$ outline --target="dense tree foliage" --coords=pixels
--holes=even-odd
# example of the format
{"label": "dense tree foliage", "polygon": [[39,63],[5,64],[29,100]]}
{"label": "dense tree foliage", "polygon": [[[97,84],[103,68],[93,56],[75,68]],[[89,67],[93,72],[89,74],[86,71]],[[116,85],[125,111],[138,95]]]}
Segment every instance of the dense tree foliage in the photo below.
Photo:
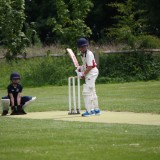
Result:
{"label": "dense tree foliage", "polygon": [[[117,23],[109,29],[106,36],[112,40],[113,41],[117,41],[122,42],[129,45],[132,48],[155,48],[159,47],[160,43],[160,40],[154,36],[153,35],[159,36],[157,35],[159,34],[153,34],[155,30],[159,31],[158,26],[153,25],[152,23],[152,26],[149,18],[148,18],[150,14],[149,12],[148,5],[148,1],[140,0],[136,2],[132,0],[126,0],[125,2],[121,3],[117,2],[113,3],[111,3],[108,5],[117,9],[118,13],[114,18],[117,19]],[[151,27],[153,31],[151,33],[150,31]]]}
{"label": "dense tree foliage", "polygon": [[[116,9],[112,7],[111,8],[108,4],[115,2],[117,0],[100,0],[102,1],[96,0],[92,0],[94,6],[88,16],[86,20],[86,22],[91,29],[92,31],[92,36],[91,38],[96,42],[100,41],[101,40],[105,40],[106,35],[105,34],[106,29],[112,26],[117,22],[117,20],[112,18],[117,14],[117,13]],[[122,2],[124,0],[119,0],[119,2]]]}
{"label": "dense tree foliage", "polygon": [[[133,48],[134,48],[138,47],[136,46],[137,38],[138,38],[144,34],[145,30],[145,18],[144,20],[143,15],[145,12],[146,11],[140,8],[138,3],[136,3],[132,0],[126,0],[125,2],[121,3],[118,2],[109,4],[111,7],[115,7],[117,10],[119,14],[114,17],[116,20],[117,18],[117,24],[110,28],[109,30],[108,37],[110,38],[114,38],[114,40],[126,43]],[[138,8],[140,9],[137,9]]]}
{"label": "dense tree foliage", "polygon": [[145,0],[144,2],[146,5],[146,12],[147,10],[145,17],[147,21],[148,30],[148,34],[149,32],[150,34],[160,36],[160,1],[158,0]]}
{"label": "dense tree foliage", "polygon": [[92,0],[88,0],[84,2],[79,0],[48,0],[47,2],[44,0],[35,0],[29,1],[31,0],[26,0],[26,8],[27,22],[30,26],[31,22],[35,22],[35,27],[43,43],[49,44],[55,42],[60,42],[68,45],[72,45],[73,41],[75,41],[78,37],[82,36],[85,37],[89,37],[92,33],[89,27],[86,25],[85,20],[90,10],[93,5],[91,1]]}
{"label": "dense tree foliage", "polygon": [[6,56],[8,60],[15,58],[18,54],[22,54],[24,50],[25,46],[26,48],[27,39],[22,31],[22,28],[25,20],[24,7],[24,0],[1,0],[0,3],[0,30],[2,41],[2,42],[5,46],[7,49],[7,51]]}
{"label": "dense tree foliage", "polygon": [[[44,44],[51,44],[57,42],[72,46],[77,37],[83,36],[92,40],[96,42],[102,42],[102,43],[119,41],[129,44],[132,48],[139,47],[144,47],[152,41],[158,42],[158,38],[154,38],[160,36],[160,0],[141,0],[137,1],[133,0],[87,0],[85,1],[75,0],[25,0],[25,7],[23,0],[0,0],[0,23],[1,27],[0,32],[0,40],[3,39],[3,43],[14,44],[7,40],[10,36],[7,37],[8,32],[12,30],[12,28],[16,29],[15,37],[24,36],[23,32],[26,34],[30,41],[34,45],[40,41]],[[17,20],[18,15],[21,21]],[[12,26],[12,27],[7,29],[7,26]],[[3,33],[2,32],[2,27],[4,28]],[[24,6],[25,8],[25,16],[24,13]],[[24,38],[20,38],[19,41],[23,39]],[[138,47],[137,44],[141,44]]]}
{"label": "dense tree foliage", "polygon": [[55,35],[52,31],[52,27],[48,25],[47,24],[48,18],[49,18],[53,17],[56,13],[56,10],[54,0],[25,0],[26,9],[25,10],[26,18],[27,28],[25,25],[25,31],[30,30],[36,30],[36,31],[40,38],[43,43],[49,44],[54,42],[55,40]]}
{"label": "dense tree foliage", "polygon": [[92,4],[90,0],[85,1],[85,3],[82,1],[78,0],[70,0],[67,2],[66,2],[63,0],[55,0],[54,2],[56,9],[56,13],[53,17],[48,19],[48,25],[52,26],[52,32],[56,34],[56,38],[61,44],[65,44],[68,45],[73,48],[75,46],[75,42],[78,38],[83,37],[89,37],[91,34],[92,33],[90,29],[85,23],[85,19],[92,6]]}
{"label": "dense tree foliage", "polygon": [[[92,33],[91,39],[97,42],[100,41],[104,42],[106,41],[111,41],[117,39],[117,35],[111,39],[109,38],[108,34],[108,28],[120,28],[120,26],[123,28],[129,28],[131,37],[129,44],[134,45],[131,39],[136,38],[136,34],[140,35],[141,34],[149,35],[158,36],[160,35],[160,0],[141,0],[137,1],[133,0],[118,0],[120,1],[112,0],[97,0],[85,1],[85,2],[77,0],[60,0],[62,1],[48,0],[47,2],[44,0],[26,0],[26,7],[27,23],[35,22],[36,26],[36,30],[40,38],[44,43],[49,44],[58,41],[62,38],[65,43],[66,41],[63,37],[69,36],[70,31],[67,29],[73,30],[74,34],[81,35],[77,32],[81,29],[76,26],[82,25],[87,33],[84,32],[84,34],[88,35],[89,28],[91,29]],[[60,33],[62,28],[66,30],[67,35],[63,34],[60,36],[57,35],[58,31]],[[53,22],[52,25],[48,25],[48,19],[52,18]],[[73,25],[78,29],[76,30],[72,29]],[[81,23],[77,20],[82,20],[83,22]],[[94,5],[91,8],[91,2]],[[116,16],[118,18],[113,18]]]}

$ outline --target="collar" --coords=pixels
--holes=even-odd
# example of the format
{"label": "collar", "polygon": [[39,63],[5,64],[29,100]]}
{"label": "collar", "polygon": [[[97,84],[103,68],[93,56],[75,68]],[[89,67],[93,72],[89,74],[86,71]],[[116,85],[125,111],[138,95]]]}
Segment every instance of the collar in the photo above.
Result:
{"label": "collar", "polygon": [[85,58],[88,50],[88,48],[85,53],[82,53],[81,51],[81,53],[82,58],[84,54]]}

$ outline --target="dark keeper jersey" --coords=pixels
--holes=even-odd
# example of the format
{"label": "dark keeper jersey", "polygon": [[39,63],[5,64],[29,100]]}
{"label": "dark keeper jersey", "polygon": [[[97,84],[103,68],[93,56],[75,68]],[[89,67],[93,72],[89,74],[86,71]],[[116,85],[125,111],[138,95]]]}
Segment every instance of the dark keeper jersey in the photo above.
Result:
{"label": "dark keeper jersey", "polygon": [[8,92],[8,96],[9,98],[9,93],[13,93],[12,94],[15,100],[17,99],[18,92],[19,93],[21,93],[23,88],[22,85],[18,84],[17,87],[14,87],[11,83],[7,88]]}

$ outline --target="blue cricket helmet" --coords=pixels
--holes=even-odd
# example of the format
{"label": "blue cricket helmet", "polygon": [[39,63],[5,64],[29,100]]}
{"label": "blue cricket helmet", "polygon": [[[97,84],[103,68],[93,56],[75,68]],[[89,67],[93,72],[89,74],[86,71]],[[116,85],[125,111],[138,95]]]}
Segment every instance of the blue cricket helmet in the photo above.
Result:
{"label": "blue cricket helmet", "polygon": [[10,80],[16,79],[20,79],[20,74],[16,72],[12,72],[14,73],[11,73],[10,78]]}
{"label": "blue cricket helmet", "polygon": [[84,38],[80,38],[79,40],[78,38],[77,45],[79,47],[88,46],[88,41]]}

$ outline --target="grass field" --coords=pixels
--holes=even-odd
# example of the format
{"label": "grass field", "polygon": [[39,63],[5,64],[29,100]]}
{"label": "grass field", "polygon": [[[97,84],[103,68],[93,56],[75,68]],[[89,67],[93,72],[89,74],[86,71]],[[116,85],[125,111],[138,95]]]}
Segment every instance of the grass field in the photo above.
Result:
{"label": "grass field", "polygon": [[[15,119],[0,117],[0,160],[46,160],[100,160],[159,160],[160,156],[160,126],[129,125],[117,124],[108,124],[76,122],[68,122],[49,120],[35,120]],[[99,97],[100,106],[102,110],[117,111],[124,111],[145,112],[160,113],[160,81],[155,81],[153,82],[140,82],[117,84],[97,85],[97,93]],[[37,96],[37,101],[28,108],[26,112],[57,110],[67,110],[68,105],[67,102],[67,86],[54,87],[31,88],[24,88],[24,95],[30,95]],[[5,95],[7,91],[3,90],[0,90],[1,95]]]}
{"label": "grass field", "polygon": [[[122,111],[143,112],[147,112],[160,113],[160,81],[156,81],[152,82],[151,81],[149,82],[139,82],[129,83],[113,84],[109,84],[97,85],[97,93],[99,98],[99,102],[100,108],[103,110],[116,111]],[[68,87],[66,86],[49,86],[51,87],[30,88],[26,88],[24,87],[23,95],[27,95],[36,96],[37,98],[36,102],[32,106],[27,109],[27,111],[40,111],[61,110],[67,110],[68,108]],[[0,90],[1,94],[2,95],[6,95],[6,90]],[[82,109],[84,109],[83,106],[83,99],[82,102]]]}

